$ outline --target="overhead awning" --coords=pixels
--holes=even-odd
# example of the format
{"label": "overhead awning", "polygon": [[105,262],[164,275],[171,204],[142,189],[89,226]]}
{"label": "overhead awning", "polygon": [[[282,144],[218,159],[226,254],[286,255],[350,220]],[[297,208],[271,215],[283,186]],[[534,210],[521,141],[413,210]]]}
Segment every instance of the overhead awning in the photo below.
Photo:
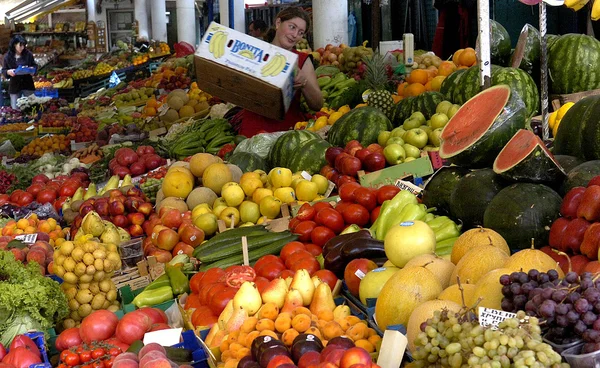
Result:
{"label": "overhead awning", "polygon": [[30,18],[45,15],[66,6],[73,5],[79,2],[78,0],[25,0],[16,7],[6,12],[5,18],[7,24],[12,23],[16,23],[25,21]]}

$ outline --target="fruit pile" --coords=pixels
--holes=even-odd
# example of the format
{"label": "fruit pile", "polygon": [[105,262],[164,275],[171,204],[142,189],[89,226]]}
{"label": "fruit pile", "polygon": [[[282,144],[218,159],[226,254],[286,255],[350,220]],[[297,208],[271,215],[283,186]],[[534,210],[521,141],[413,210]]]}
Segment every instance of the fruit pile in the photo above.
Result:
{"label": "fruit pile", "polygon": [[89,142],[94,141],[97,135],[98,123],[92,119],[88,117],[79,117],[73,127],[71,131],[67,136],[67,140],[73,140],[78,143],[83,142]]}
{"label": "fruit pile", "polygon": [[70,328],[75,326],[94,311],[102,309],[108,309],[112,311],[118,310],[120,305],[117,299],[117,291],[115,285],[111,279],[114,271],[121,268],[121,261],[116,244],[104,244],[90,240],[86,237],[82,237],[78,240],[64,242],[54,252],[53,272],[64,280],[61,287],[67,297],[70,311],[69,318],[63,321],[64,328]]}
{"label": "fruit pile", "polygon": [[37,123],[43,127],[52,127],[56,128],[65,127],[65,128],[72,127],[76,122],[78,118],[71,116],[67,116],[66,114],[58,112],[53,113],[47,113],[43,114]]}
{"label": "fruit pile", "polygon": [[24,131],[31,125],[27,123],[13,123],[11,124],[1,125],[0,128],[0,132],[15,132]]}
{"label": "fruit pile", "polygon": [[162,185],[163,179],[158,179],[151,177],[146,179],[142,182],[140,182],[140,188],[147,198],[149,202],[154,203],[156,200],[156,196]]}
{"label": "fruit pile", "polygon": [[[37,240],[49,242],[51,246],[59,246],[62,241],[64,241],[65,233],[55,219],[51,218],[44,220],[39,220],[36,214],[32,214],[28,219],[10,220],[4,225],[1,231],[2,237],[13,237],[17,235],[37,233]],[[7,244],[2,244],[5,242],[0,242],[0,248],[6,248]]]}
{"label": "fruit pile", "polygon": [[104,62],[97,63],[93,70],[93,75],[95,76],[104,75],[109,73],[113,71],[114,69],[112,66]]}
{"label": "fruit pile", "polygon": [[[21,244],[15,247],[8,249],[15,257],[15,259],[25,264],[32,262],[36,262],[40,267],[41,275],[51,274],[53,265],[52,263],[53,259],[54,248],[48,241],[38,240],[33,244],[28,245],[26,244]],[[7,250],[8,242],[12,240],[12,237],[4,236],[3,235],[4,241],[0,241],[0,250]],[[29,221],[26,219],[21,219],[18,221]],[[44,239],[49,239],[47,235]],[[55,220],[53,224],[57,224]],[[39,236],[40,240],[43,236]],[[32,225],[28,225],[29,228]]]}
{"label": "fruit pile", "polygon": [[72,74],[72,78],[75,80],[88,78],[94,75],[94,71],[89,69],[79,69],[81,70],[77,70]]}
{"label": "fruit pile", "polygon": [[104,154],[103,150],[99,147],[98,143],[94,142],[88,146],[80,149],[74,152],[71,156],[73,158],[77,158],[82,164],[90,165],[95,162],[103,158]]}
{"label": "fruit pile", "polygon": [[66,200],[75,194],[77,190],[89,184],[89,179],[86,173],[80,172],[75,172],[69,176],[64,175],[60,175],[51,180],[44,174],[37,175],[32,179],[32,183],[25,191],[21,190],[16,190],[11,193],[10,202],[24,207],[34,201],[42,204],[48,203],[52,204],[56,211],[59,212]]}
{"label": "fruit pile", "polygon": [[296,43],[295,48],[297,51],[302,52],[309,53],[312,51],[309,44],[307,39],[303,38],[301,40]]}
{"label": "fruit pile", "polygon": [[477,64],[477,53],[473,48],[467,47],[468,48],[458,50],[453,54],[452,61],[459,69],[467,68],[473,66]]}
{"label": "fruit pile", "polygon": [[147,172],[155,169],[166,163],[166,160],[157,155],[153,147],[149,146],[140,146],[134,151],[133,149],[126,147],[120,148],[116,151],[113,159],[109,163],[109,168],[112,175],[118,175],[121,179],[128,175],[135,177],[139,176]]}
{"label": "fruit pile", "polygon": [[342,49],[342,54],[338,57],[340,70],[345,73],[349,73],[351,75],[359,74],[363,69],[363,58],[370,58],[373,54],[373,49],[369,47],[366,47],[367,42],[365,41],[362,45],[355,47],[347,47]]}
{"label": "fruit pile", "polygon": [[140,65],[147,62],[149,59],[149,58],[148,54],[140,54],[132,57],[132,61],[133,65]]}
{"label": "fruit pile", "polygon": [[325,48],[320,48],[314,51],[320,55],[319,59],[320,65],[330,65],[339,66],[340,64],[339,57],[347,46],[343,44],[338,45],[340,46],[335,46],[331,44],[327,44]]}
{"label": "fruit pile", "polygon": [[[340,187],[345,182],[355,182],[358,177],[358,172],[364,170],[371,172],[383,169],[386,165],[386,159],[385,152],[382,146],[375,142],[364,148],[356,139],[348,142],[344,148],[338,147],[331,147],[327,149],[325,156],[328,163],[321,170],[321,174]],[[399,163],[400,162],[396,162],[391,165]]]}
{"label": "fruit pile", "polygon": [[120,93],[113,96],[112,99],[117,107],[123,106],[136,105],[146,101],[154,95],[154,89],[149,87],[144,87],[137,89],[128,89]]}
{"label": "fruit pile", "polygon": [[163,67],[162,71],[153,75],[152,80],[146,86],[154,87],[159,89],[163,89],[168,92],[172,91],[176,89],[184,89],[189,87],[191,80],[187,75],[187,69],[183,67],[178,67],[174,70]]}
{"label": "fruit pile", "polygon": [[36,138],[29,143],[21,150],[21,154],[26,155],[31,155],[36,157],[40,157],[46,153],[63,153],[69,155],[70,153],[70,142],[66,135],[53,135],[51,136],[47,136],[40,138]]}
{"label": "fruit pile", "polygon": [[51,88],[53,86],[51,81],[46,80],[38,80],[40,81],[35,81],[34,84],[35,89]]}
{"label": "fruit pile", "polygon": [[[195,94],[187,93],[181,89],[177,89],[170,92],[167,96],[165,101],[169,108],[166,113],[160,116],[161,121],[171,123],[181,118],[188,118],[199,112],[203,111],[209,108],[206,98],[200,101],[200,93],[193,93]],[[152,110],[146,109],[146,113],[152,113]]]}

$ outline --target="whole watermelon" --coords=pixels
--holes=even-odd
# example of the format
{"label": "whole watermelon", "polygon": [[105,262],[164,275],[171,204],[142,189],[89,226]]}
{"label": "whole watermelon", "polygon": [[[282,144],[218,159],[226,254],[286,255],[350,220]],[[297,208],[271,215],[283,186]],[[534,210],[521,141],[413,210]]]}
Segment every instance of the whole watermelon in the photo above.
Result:
{"label": "whole watermelon", "polygon": [[600,88],[600,70],[597,63],[600,59],[600,42],[593,37],[581,34],[566,34],[556,39],[552,44],[548,51],[548,67],[551,93],[560,94],[567,94],[596,89]]}
{"label": "whole watermelon", "polygon": [[521,31],[517,44],[511,58],[510,65],[515,68],[519,68],[523,70],[533,77],[534,76],[538,77],[539,71],[540,45],[540,33],[535,27],[529,24],[525,24]]}
{"label": "whole watermelon", "polygon": [[412,113],[412,105],[416,97],[409,96],[401,100],[394,106],[392,116],[391,122],[394,127],[397,127],[403,124],[404,120],[408,118]]}
{"label": "whole watermelon", "polygon": [[[456,81],[457,85],[454,87],[452,95],[452,101],[457,104],[463,104],[481,91],[480,74],[480,70],[478,64],[467,69]],[[491,70],[492,76],[501,67],[497,65],[491,65]]]}
{"label": "whole watermelon", "polygon": [[292,153],[288,168],[293,172],[306,171],[311,175],[319,172],[323,166],[327,165],[327,161],[325,158],[325,152],[331,145],[326,140],[320,139],[312,139],[304,142],[297,150]]}
{"label": "whole watermelon", "polygon": [[457,88],[459,84],[460,80],[466,71],[466,69],[458,69],[445,78],[441,85],[440,89],[440,93],[441,93],[450,101],[456,103],[454,98]]}
{"label": "whole watermelon", "polygon": [[554,142],[554,153],[561,155],[570,155],[588,160],[600,160],[600,146],[598,143],[600,140],[600,122],[598,118],[600,115],[600,94],[583,98],[570,108],[561,120]]}
{"label": "whole watermelon", "polygon": [[426,119],[429,120],[436,112],[437,105],[445,99],[444,95],[439,92],[427,91],[415,97],[408,97],[402,100],[398,103],[392,116],[392,124],[394,127],[401,126],[407,118],[409,118],[411,114],[418,111],[423,113]]}
{"label": "whole watermelon", "polygon": [[278,167],[289,167],[289,162],[292,156],[290,153],[294,152],[306,141],[314,139],[321,139],[317,133],[305,130],[292,130],[279,137],[271,147],[268,157],[268,163],[271,168]]}
{"label": "whole watermelon", "polygon": [[505,68],[499,68],[493,71],[491,83],[492,85],[505,84],[509,86],[512,92],[518,94],[526,105],[530,117],[538,114],[540,103],[540,96],[538,92],[538,89],[532,77],[522,69],[509,67]]}
{"label": "whole watermelon", "polygon": [[333,124],[327,135],[327,139],[331,145],[335,146],[344,147],[350,140],[358,140],[364,146],[377,142],[378,135],[381,131],[392,130],[392,124],[385,114],[378,109],[373,107],[366,106],[354,109],[344,115]]}
{"label": "whole watermelon", "polygon": [[258,155],[254,153],[245,152],[233,153],[229,158],[228,162],[237,166],[244,172],[250,172],[259,169],[264,171],[268,171],[267,162]]}
{"label": "whole watermelon", "polygon": [[504,66],[508,65],[509,60],[511,55],[511,42],[510,37],[506,29],[499,23],[491,19],[490,18],[491,34],[491,41],[490,45],[491,53],[491,60],[492,64]]}

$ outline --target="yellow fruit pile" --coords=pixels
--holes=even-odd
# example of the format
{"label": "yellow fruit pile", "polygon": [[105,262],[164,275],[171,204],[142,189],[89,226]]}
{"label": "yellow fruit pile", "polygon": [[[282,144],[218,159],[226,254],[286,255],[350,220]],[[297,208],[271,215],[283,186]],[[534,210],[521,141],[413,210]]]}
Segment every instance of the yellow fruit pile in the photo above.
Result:
{"label": "yellow fruit pile", "polygon": [[296,130],[300,130],[304,129],[315,132],[320,130],[328,125],[332,125],[340,118],[352,109],[348,105],[344,105],[337,110],[324,107],[319,111],[328,114],[319,117],[313,122],[304,121],[296,123],[294,129]]}
{"label": "yellow fruit pile", "polygon": [[148,61],[149,59],[149,58],[148,54],[141,54],[133,57],[132,60],[133,65],[140,65]]}
{"label": "yellow fruit pile", "polygon": [[103,62],[101,62],[97,64],[93,71],[93,75],[95,76],[107,74],[114,70],[114,68],[108,64]]}
{"label": "yellow fruit pile", "polygon": [[54,135],[41,138],[36,138],[28,144],[21,149],[21,154],[27,154],[35,156],[41,156],[46,153],[53,152],[57,152],[68,151],[70,143],[65,135]]}

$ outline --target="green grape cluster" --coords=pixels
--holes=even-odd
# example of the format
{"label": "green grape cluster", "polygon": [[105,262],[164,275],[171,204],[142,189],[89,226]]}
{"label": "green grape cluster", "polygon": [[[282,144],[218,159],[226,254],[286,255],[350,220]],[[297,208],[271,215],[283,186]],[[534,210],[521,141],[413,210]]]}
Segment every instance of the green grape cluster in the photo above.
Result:
{"label": "green grape cluster", "polygon": [[146,181],[140,185],[140,187],[143,193],[147,196],[149,201],[153,203],[155,202],[157,193],[160,189],[162,187],[162,183],[163,179],[149,178],[148,177]]}
{"label": "green grape cluster", "polygon": [[454,368],[467,367],[495,368],[548,367],[570,367],[565,363],[561,363],[561,356],[553,350],[551,346],[542,342],[541,331],[538,319],[534,317],[530,317],[525,321],[526,315],[523,311],[518,312],[516,318],[508,319],[502,322],[497,330],[482,327],[474,317],[444,310],[435,312],[433,317],[423,324],[422,331],[415,340],[416,350],[413,354],[415,367],[450,367]]}

